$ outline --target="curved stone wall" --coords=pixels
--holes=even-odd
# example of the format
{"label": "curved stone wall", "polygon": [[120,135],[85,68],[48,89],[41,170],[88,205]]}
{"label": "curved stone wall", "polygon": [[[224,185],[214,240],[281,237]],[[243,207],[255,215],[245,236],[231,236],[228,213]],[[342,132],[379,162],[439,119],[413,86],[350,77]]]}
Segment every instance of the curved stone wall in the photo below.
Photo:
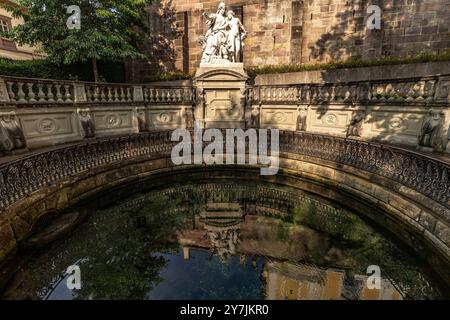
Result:
{"label": "curved stone wall", "polygon": [[[276,76],[264,76],[265,81],[250,85],[246,82],[247,76],[241,64],[234,73],[224,69],[200,70],[193,82],[180,85],[124,84],[101,84],[6,77],[0,77],[0,261],[11,253],[30,232],[39,217],[50,211],[59,211],[108,189],[142,181],[176,179],[176,174],[194,176],[223,174],[227,177],[257,179],[293,186],[345,204],[353,200],[352,205],[384,227],[392,229],[413,248],[419,251],[428,247],[433,253],[430,264],[437,266],[450,265],[450,162],[447,154],[450,150],[450,74],[400,74],[387,80],[380,74],[364,78],[359,72],[357,79],[334,78],[317,81],[293,77],[281,84]],[[251,167],[205,167],[173,166],[170,156],[174,143],[170,141],[172,129],[194,127],[194,121],[205,127],[282,129],[280,137],[280,173],[274,177],[262,177]]]}
{"label": "curved stone wall", "polygon": [[[449,187],[450,169],[447,163],[403,149],[335,137],[302,133],[282,132],[280,138],[280,175],[262,178],[270,182],[293,186],[345,204],[354,199],[353,205],[386,228],[391,228],[415,249],[427,247],[434,252],[431,264],[439,266],[448,265],[450,261],[450,196]],[[241,179],[262,179],[258,172],[249,167],[231,166],[216,167],[202,166],[184,166],[176,167],[171,163],[170,154],[174,143],[170,141],[171,131],[162,131],[109,138],[95,139],[28,155],[0,166],[0,249],[0,259],[13,251],[19,241],[27,237],[37,219],[48,211],[56,210],[61,211],[68,207],[108,189],[146,180],[177,179],[185,173],[192,179],[207,175],[230,177]],[[424,244],[418,247],[417,241]]]}

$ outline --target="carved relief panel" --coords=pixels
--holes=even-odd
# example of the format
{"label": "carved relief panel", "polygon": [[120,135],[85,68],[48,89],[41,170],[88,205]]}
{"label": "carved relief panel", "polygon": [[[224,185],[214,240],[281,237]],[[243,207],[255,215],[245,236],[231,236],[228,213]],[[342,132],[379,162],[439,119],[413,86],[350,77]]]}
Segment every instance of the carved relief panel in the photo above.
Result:
{"label": "carved relief panel", "polygon": [[240,90],[205,90],[205,121],[208,127],[223,128],[230,127],[230,123],[244,123],[244,105],[242,99]]}
{"label": "carved relief panel", "polygon": [[152,107],[152,110],[148,111],[148,117],[150,120],[150,130],[163,130],[174,129],[182,127],[184,123],[183,114],[183,107],[171,108],[163,107],[159,109],[154,110]]}
{"label": "carved relief panel", "polygon": [[79,139],[79,127],[77,124],[77,120],[76,113],[72,110],[60,110],[52,109],[45,113],[33,111],[25,111],[20,117],[21,122],[25,136],[29,142],[30,147],[34,147],[47,145],[61,142],[74,141]]}
{"label": "carved relief panel", "polygon": [[263,106],[262,111],[262,128],[272,129],[289,130],[295,131],[296,127],[297,119],[297,110],[296,106],[292,106],[292,108],[288,108],[285,106]]}
{"label": "carved relief panel", "polygon": [[352,117],[353,111],[351,110],[343,110],[338,108],[334,109],[316,108],[311,108],[308,113],[307,126],[309,131],[313,132],[328,133],[340,135],[347,135],[348,126]]}
{"label": "carved relief panel", "polygon": [[368,121],[371,125],[370,126],[372,134],[400,134],[412,136],[417,137],[420,131],[421,124],[423,117],[423,115],[415,113],[402,113],[390,112],[376,111],[371,113],[368,117]]}
{"label": "carved relief panel", "polygon": [[96,133],[103,134],[115,134],[132,133],[136,130],[133,125],[133,114],[134,110],[107,110],[92,110]]}

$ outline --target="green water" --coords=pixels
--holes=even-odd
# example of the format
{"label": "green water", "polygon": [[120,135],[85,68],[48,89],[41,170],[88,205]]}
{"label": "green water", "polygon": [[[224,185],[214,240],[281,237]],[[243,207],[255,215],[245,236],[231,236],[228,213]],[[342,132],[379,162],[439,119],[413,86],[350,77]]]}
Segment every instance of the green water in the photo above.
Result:
{"label": "green water", "polygon": [[[425,263],[389,236],[381,233],[349,210],[296,190],[263,184],[230,183],[217,181],[174,186],[170,188],[153,190],[113,201],[99,201],[76,210],[88,209],[88,215],[84,222],[62,240],[56,242],[36,252],[16,275],[2,297],[10,299],[434,299],[448,296],[448,288],[436,282],[432,273],[427,272]],[[369,290],[367,268],[373,265],[378,266],[381,272],[381,287]],[[74,265],[79,266],[81,289],[70,290],[66,284],[72,280],[66,272],[67,268]]]}

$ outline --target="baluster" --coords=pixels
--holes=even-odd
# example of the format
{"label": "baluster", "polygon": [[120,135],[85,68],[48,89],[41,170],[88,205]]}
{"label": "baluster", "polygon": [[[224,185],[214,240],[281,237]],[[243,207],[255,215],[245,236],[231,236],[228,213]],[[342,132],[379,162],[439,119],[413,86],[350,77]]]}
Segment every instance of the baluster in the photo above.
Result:
{"label": "baluster", "polygon": [[152,88],[149,89],[150,98],[150,102],[154,103],[156,101],[155,90]]}
{"label": "baluster", "polygon": [[122,97],[122,102],[128,102],[128,87],[124,87],[122,88],[123,92]]}
{"label": "baluster", "polygon": [[106,102],[107,92],[106,93],[107,89],[107,88],[103,86],[101,86],[100,89],[100,101],[102,102]]}
{"label": "baluster", "polygon": [[126,101],[129,102],[127,101],[131,101],[133,100],[132,97],[132,91],[130,87],[127,87],[126,90]]}
{"label": "baluster", "polygon": [[144,101],[149,102],[151,102],[150,93],[150,89],[146,87],[144,87],[143,91]]}
{"label": "baluster", "polygon": [[111,87],[107,87],[107,98],[110,103],[112,100],[112,89]]}
{"label": "baluster", "polygon": [[99,100],[99,88],[98,86],[94,86],[93,89],[93,94],[94,102],[98,102]]}
{"label": "baluster", "polygon": [[25,96],[26,96],[24,91],[23,90],[23,85],[25,85],[21,82],[18,82],[18,101],[21,102],[27,102],[25,98]]}
{"label": "baluster", "polygon": [[52,102],[51,103],[55,102],[54,98],[53,87],[51,83],[47,83],[47,90],[48,102]]}
{"label": "baluster", "polygon": [[60,103],[64,102],[62,98],[61,87],[61,85],[59,84],[55,84],[56,92],[57,102]]}
{"label": "baluster", "polygon": [[13,90],[13,88],[14,82],[9,82],[8,80],[7,85],[8,94],[9,96],[12,101],[16,101],[19,99],[16,96],[16,95]]}
{"label": "baluster", "polygon": [[420,101],[424,100],[425,88],[425,81],[420,81],[416,84],[415,89],[415,99]]}
{"label": "baluster", "polygon": [[407,83],[405,89],[406,97],[406,101],[414,101],[415,99],[415,90],[414,90],[416,83],[412,82],[413,83]]}
{"label": "baluster", "polygon": [[119,92],[117,87],[114,87],[113,94],[113,99],[114,101],[118,101],[119,99]]}
{"label": "baluster", "polygon": [[123,87],[120,87],[119,100],[120,101],[126,101],[125,98],[125,92]]}
{"label": "baluster", "polygon": [[37,102],[35,98],[36,96],[33,90],[33,85],[35,84],[31,83],[26,83],[26,86],[28,90],[29,103],[30,102],[32,103]]}
{"label": "baluster", "polygon": [[45,94],[43,90],[43,89],[44,84],[43,83],[39,83],[37,84],[38,90],[38,101],[40,102],[44,102],[46,101],[45,97],[46,98]]}
{"label": "baluster", "polygon": [[65,94],[66,102],[68,103],[72,103],[73,99],[72,101],[72,94],[70,89],[73,87],[69,85],[64,85],[65,90]]}
{"label": "baluster", "polygon": [[93,101],[94,99],[94,94],[93,87],[91,86],[86,86],[87,93],[88,99],[89,101]]}

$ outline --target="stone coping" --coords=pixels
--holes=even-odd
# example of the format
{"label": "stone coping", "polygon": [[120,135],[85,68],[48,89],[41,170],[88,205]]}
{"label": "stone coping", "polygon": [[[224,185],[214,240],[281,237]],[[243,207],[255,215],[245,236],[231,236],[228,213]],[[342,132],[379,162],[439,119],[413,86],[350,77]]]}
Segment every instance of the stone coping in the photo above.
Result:
{"label": "stone coping", "polygon": [[415,77],[426,77],[440,75],[450,75],[450,61],[444,61],[442,62],[431,62],[414,64],[392,65],[367,67],[338,69],[334,70],[322,70],[272,74],[258,75],[255,80],[255,85],[281,85],[304,84],[314,84],[337,83],[350,82],[391,80]]}

